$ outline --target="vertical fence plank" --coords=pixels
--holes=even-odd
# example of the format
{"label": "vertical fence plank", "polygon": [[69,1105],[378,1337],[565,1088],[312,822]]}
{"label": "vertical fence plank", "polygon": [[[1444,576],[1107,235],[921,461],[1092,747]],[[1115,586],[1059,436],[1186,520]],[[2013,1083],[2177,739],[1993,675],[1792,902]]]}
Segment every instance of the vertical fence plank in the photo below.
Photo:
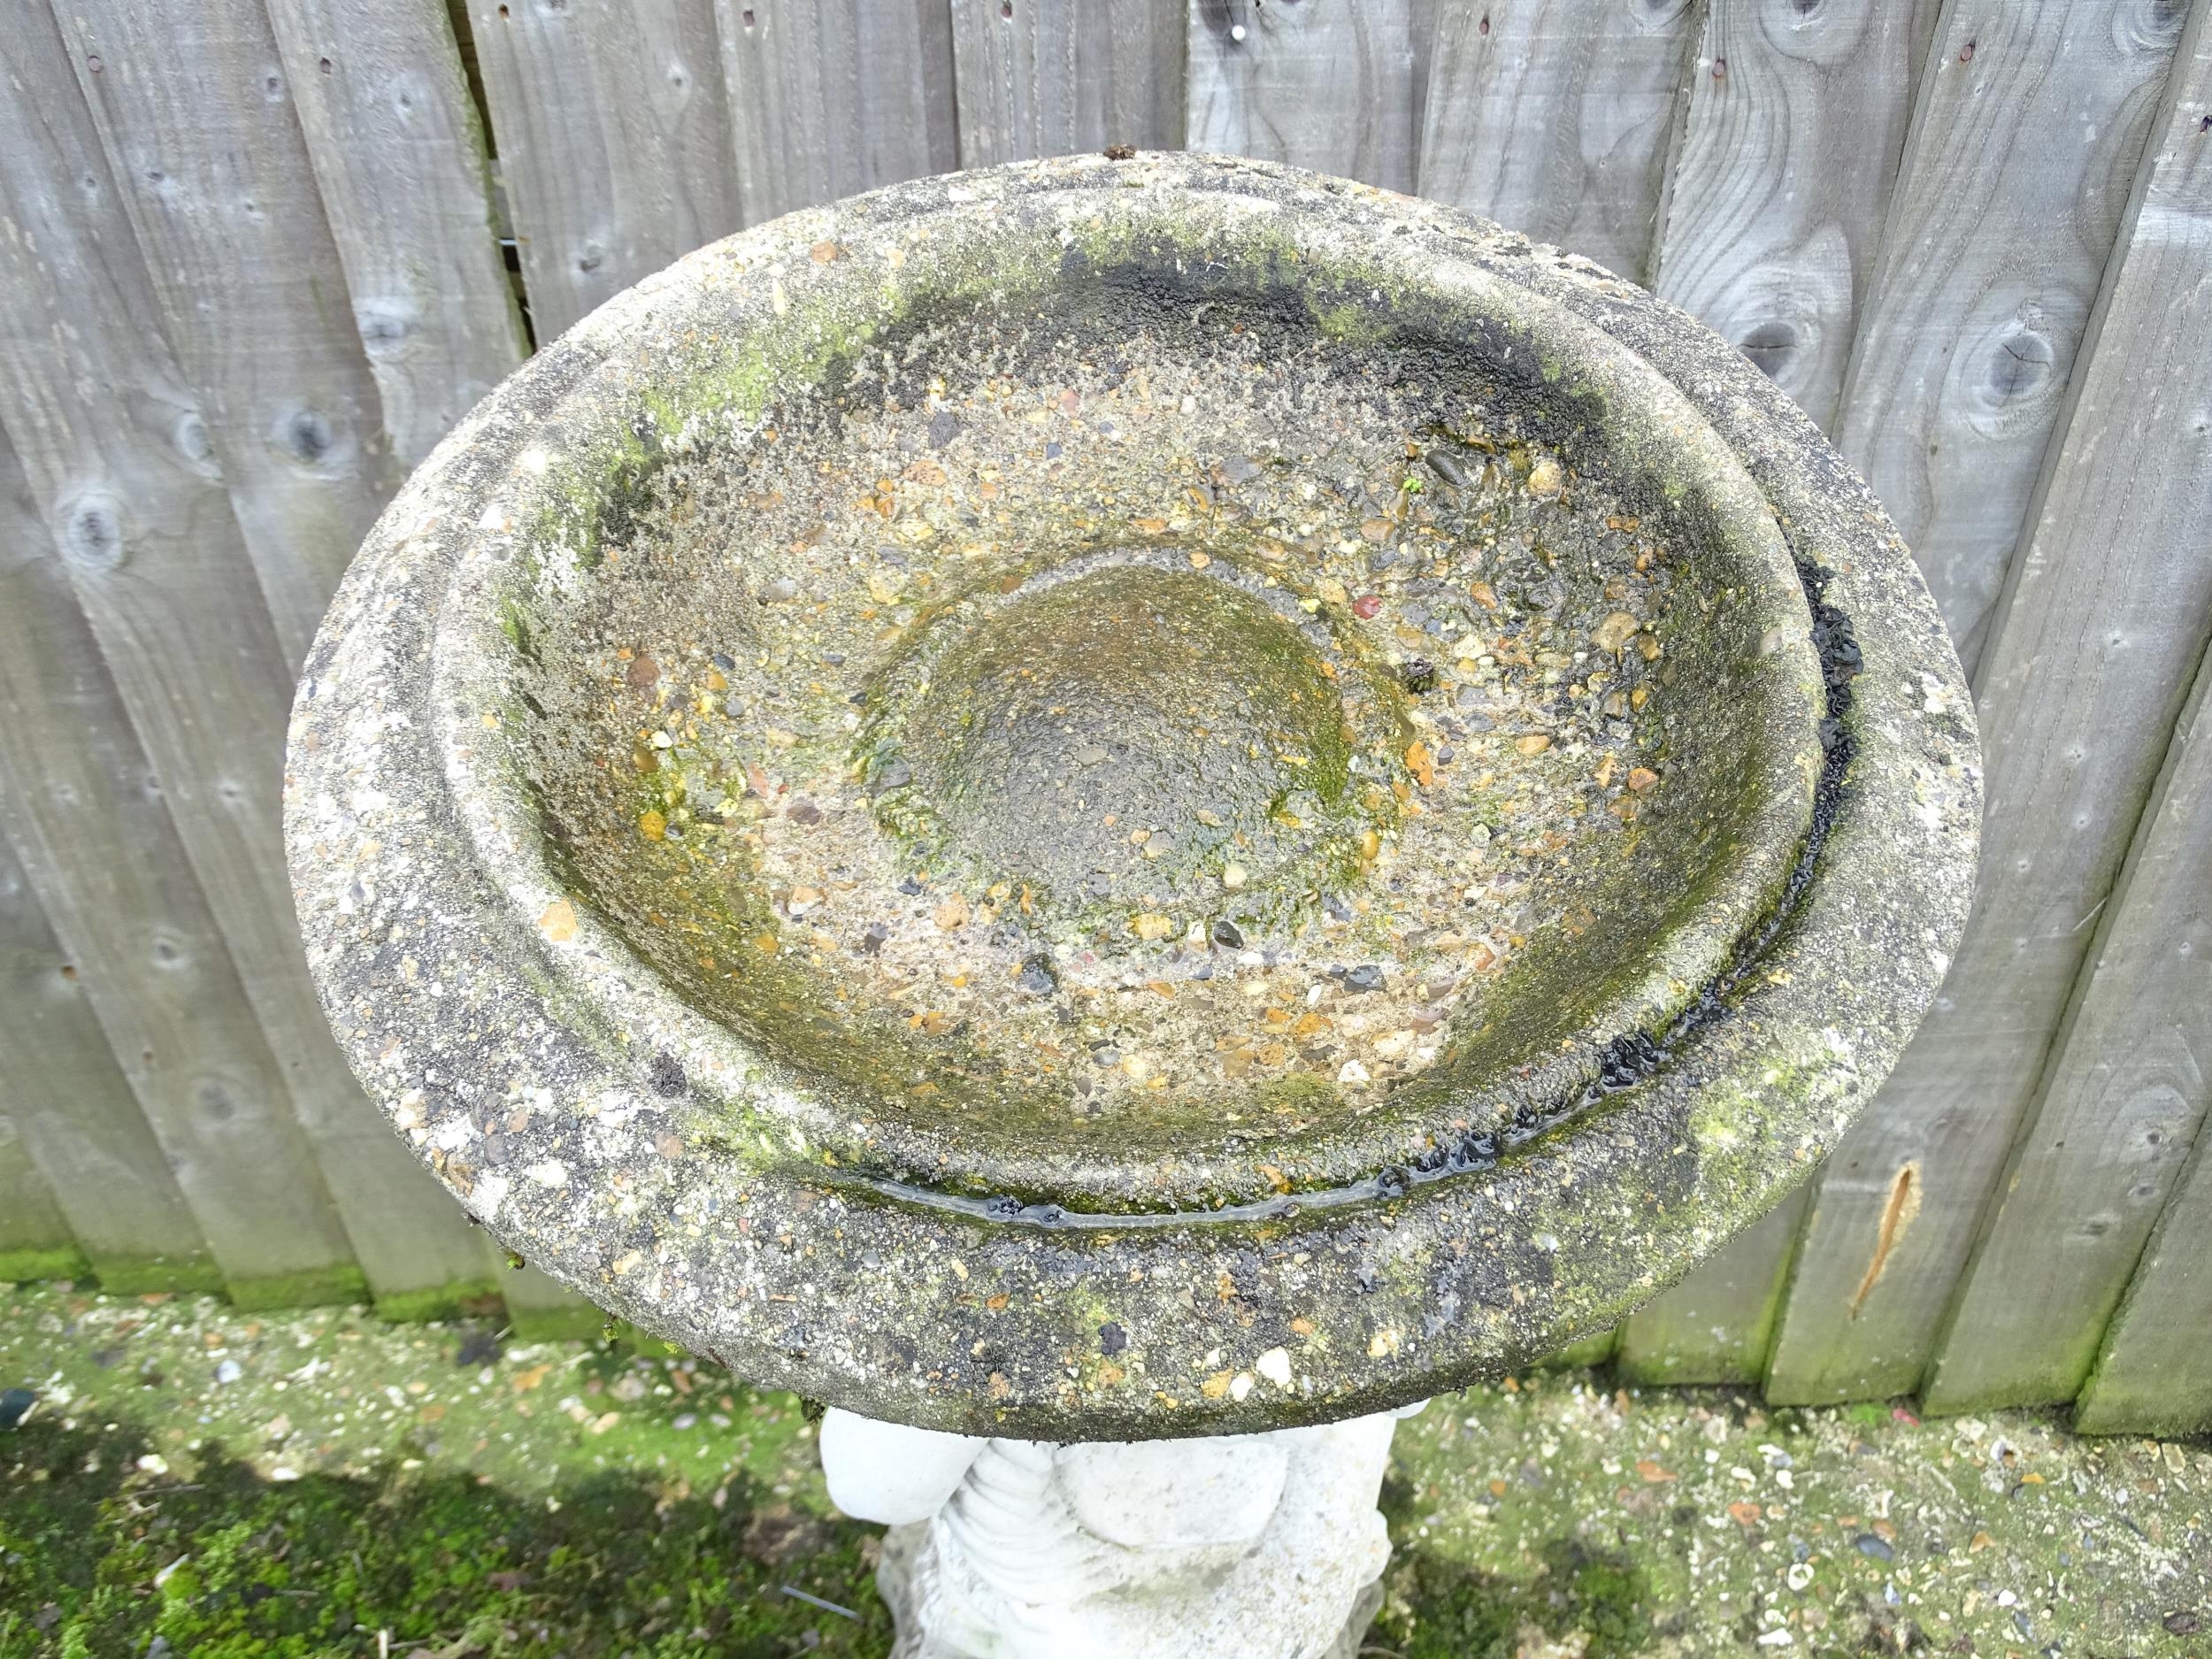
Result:
{"label": "vertical fence plank", "polygon": [[12,1113],[10,1094],[0,1092],[0,1281],[76,1277],[88,1266],[43,1178],[35,1165]]}
{"label": "vertical fence plank", "polygon": [[609,1317],[595,1305],[533,1265],[504,1271],[497,1286],[504,1298],[511,1327],[517,1336],[526,1340],[597,1340]]}
{"label": "vertical fence plank", "polygon": [[[360,1283],[339,1220],[295,1121],[286,1090],[117,694],[60,567],[63,557],[31,506],[13,453],[0,447],[0,825],[12,841],[227,1282],[248,1302],[319,1290],[350,1294]],[[131,559],[112,573],[131,590],[150,565],[189,557],[180,534],[196,510],[228,515],[219,490],[156,449],[133,416],[157,431],[189,413],[189,403],[150,364],[135,405],[105,426],[96,446],[51,433],[24,445],[49,480],[91,479],[97,511],[140,523]],[[144,1170],[129,1136],[102,1122],[96,1071],[71,1105],[78,1143],[98,1174],[104,1155],[120,1176]],[[40,249],[35,220],[24,212],[17,170],[34,160],[12,110],[0,111],[0,209]],[[29,319],[9,239],[0,242],[0,321]],[[0,340],[1,390],[21,387],[16,340]],[[14,433],[42,424],[13,404],[3,411]],[[159,591],[118,596],[132,607],[161,605]],[[63,508],[70,521],[88,511],[82,494]],[[190,1249],[182,1233],[153,1253]],[[99,1194],[75,1194],[97,1212]]]}
{"label": "vertical fence plank", "polygon": [[411,467],[521,359],[527,347],[495,235],[485,142],[442,0],[269,0],[269,13],[352,302],[353,316],[380,393],[385,433],[400,464]]}
{"label": "vertical fence plank", "polygon": [[[40,1170],[76,1245],[110,1290],[220,1289],[222,1279],[87,999],[83,972],[60,947],[7,834],[0,832],[0,1052],[8,1056],[8,1079],[0,1098],[26,1158]],[[8,452],[0,460],[0,570],[17,564],[23,548],[47,539],[25,492],[21,473]],[[11,578],[0,574],[0,603],[14,591]],[[0,779],[13,771],[0,762]]]}
{"label": "vertical fence plank", "polygon": [[2159,1223],[2106,1338],[2093,1371],[2076,1407],[2075,1425],[2081,1432],[2100,1434],[2128,1432],[2178,1436],[2212,1432],[2212,1362],[2208,1361],[2208,1333],[2212,1333],[2212,1137],[2200,1133],[2194,1155]]}
{"label": "vertical fence plank", "polygon": [[[241,530],[211,454],[206,426],[165,350],[144,266],[77,87],[49,59],[47,74],[15,74],[0,91],[0,178],[14,235],[0,248],[0,408],[137,738],[159,780],[177,833],[281,1075],[273,1106],[293,1119],[289,1133],[265,1121],[273,1159],[303,1131],[327,1184],[308,1169],[296,1176],[303,1212],[334,1199],[348,1225],[333,1240],[326,1265],[351,1273],[354,1253],[380,1295],[482,1273],[483,1251],[455,1206],[408,1156],[351,1081],[305,975],[278,827],[281,759],[292,675],[257,594]],[[258,288],[212,287],[196,295],[195,308],[209,314],[256,302]],[[134,142],[117,129],[129,104],[125,80],[109,87],[110,126],[119,152]],[[83,949],[41,887],[64,938]],[[335,322],[350,342],[350,319],[342,307]],[[65,728],[46,734],[50,745],[72,741]],[[287,1249],[311,1256],[304,1233]],[[118,73],[104,58],[94,79]]]}
{"label": "vertical fence plank", "polygon": [[[2212,733],[2205,705],[2212,676],[2201,669],[2127,864],[2103,911],[2070,1022],[2044,1077],[2034,1117],[2016,1146],[1928,1376],[1927,1403],[1937,1411],[2067,1401],[2083,1386],[2103,1331],[2206,1116],[2206,1057],[2212,1046]],[[2212,134],[2200,129],[2212,107],[2212,42],[2200,40],[2198,64],[2177,65],[2165,129],[2157,134],[2129,259],[2144,257],[2147,220],[2167,244],[2158,265],[2177,281],[2193,261],[2200,288],[2212,263]],[[2184,432],[2162,459],[2194,496],[2177,515],[2182,557],[2201,559],[2212,531],[2212,368],[2200,364],[2188,399],[2170,404]],[[2212,349],[2212,303],[2200,301],[2197,333],[2118,334],[2108,311],[2099,351]],[[2135,420],[2157,432],[2157,406],[2126,408],[2126,443],[2139,442]]]}
{"label": "vertical fence plank", "polygon": [[212,0],[184,9],[147,8],[125,0],[73,0],[59,10],[67,56],[105,154],[118,196],[144,253],[146,276],[171,348],[196,395],[287,664],[299,664],[336,580],[396,482],[382,429],[380,403],[357,334],[346,287],[259,0]]}
{"label": "vertical fence plank", "polygon": [[[1868,0],[1811,10],[1762,4],[1757,0],[1709,0],[1687,79],[1685,115],[1667,161],[1665,194],[1653,257],[1656,288],[1734,342],[1822,423],[1832,416],[1867,268],[1878,241],[1911,110],[1913,84],[1932,27],[1932,0],[1888,6]],[[1778,1218],[1747,1231],[1624,1328],[1621,1363],[1632,1375],[1686,1380],[1750,1379],[1769,1351],[1804,1200],[1796,1200]]]}
{"label": "vertical fence plank", "polygon": [[951,0],[960,164],[968,167],[1098,150],[1113,143],[1151,149],[1181,149],[1186,120],[1184,0]]}
{"label": "vertical fence plank", "polygon": [[1616,1358],[1617,1327],[1571,1342],[1539,1360],[1536,1363],[1540,1369],[1555,1370],[1593,1368],[1605,1364]]}
{"label": "vertical fence plank", "polygon": [[1930,1366],[1924,1398],[1930,1410],[1961,1410],[2071,1400],[2086,1379],[2105,1329],[2206,1114],[2205,1056],[2212,1053],[2212,724],[2206,724],[2207,675],[2202,670],[2129,860],[2100,919],[2099,936],[2026,1132],[2015,1148]]}
{"label": "vertical fence plank", "polygon": [[1710,0],[1690,87],[1685,128],[1669,169],[1656,257],[1655,291],[1684,306],[1740,349],[1824,427],[1832,421],[1856,312],[1880,234],[1912,107],[1913,89],[1932,29],[1935,0],[1844,0],[1811,9],[1747,0]]}
{"label": "vertical fence plank", "polygon": [[1301,4],[1256,4],[1252,0],[1190,0],[1187,57],[1187,143],[1193,150],[1239,154],[1310,168],[1405,192],[1414,189],[1420,111],[1416,103],[1412,0],[1302,0]]}
{"label": "vertical fence plank", "polygon": [[1838,445],[1873,486],[1915,552],[1971,675],[2075,362],[2183,17],[2181,9],[2082,0],[1954,0],[1929,58],[1919,108],[1853,355],[1837,428]]}
{"label": "vertical fence plank", "polygon": [[1686,62],[1701,21],[1696,0],[1610,0],[1594,8],[1585,0],[1493,0],[1490,4],[1442,6],[1436,18],[1418,171],[1419,191],[1588,257],[1635,281],[1646,280],[1669,140]]}
{"label": "vertical fence plank", "polygon": [[958,168],[952,17],[945,0],[715,0],[747,224],[758,223],[791,211],[903,180]]}
{"label": "vertical fence plank", "polygon": [[1624,1376],[1640,1382],[1664,1385],[1756,1384],[1762,1380],[1804,1209],[1806,1189],[1801,1187],[1770,1213],[1732,1240],[1677,1286],[1623,1323],[1615,1363]]}
{"label": "vertical fence plank", "polygon": [[739,187],[731,165],[731,123],[720,69],[711,0],[470,0],[467,13],[485,88],[536,338],[547,342],[605,300],[682,255],[736,229],[741,222]]}
{"label": "vertical fence plank", "polygon": [[2084,356],[1977,685],[1987,783],[1977,905],[1942,995],[1893,1075],[1823,1175],[1769,1380],[1775,1398],[1806,1402],[1916,1389],[2001,1166],[2007,1157],[2157,772],[2212,622],[2212,134],[2202,127],[2212,90],[2207,4],[2197,0],[2124,219],[2123,243],[2085,334]]}

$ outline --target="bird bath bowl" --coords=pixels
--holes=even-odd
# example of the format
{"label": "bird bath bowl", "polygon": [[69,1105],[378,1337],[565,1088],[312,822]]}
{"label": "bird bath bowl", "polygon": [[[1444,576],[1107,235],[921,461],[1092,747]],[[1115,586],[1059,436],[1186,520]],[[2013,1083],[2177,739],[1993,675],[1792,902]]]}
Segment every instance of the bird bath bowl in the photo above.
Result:
{"label": "bird bath bowl", "polygon": [[1832,1147],[1892,1064],[1933,993],[1966,912],[1979,784],[1971,715],[1950,642],[1894,529],[1809,423],[1717,336],[1601,269],[1432,204],[1258,163],[1154,156],[1068,159],[920,181],[787,218],[701,250],[606,305],[511,378],[441,445],[383,518],[347,580],[305,671],[293,732],[288,832],[310,956],[341,1041],[399,1131],[495,1237],[609,1310],[733,1368],[875,1421],[1018,1445],[1216,1436],[1328,1424],[1397,1409],[1609,1326],[1777,1202]]}

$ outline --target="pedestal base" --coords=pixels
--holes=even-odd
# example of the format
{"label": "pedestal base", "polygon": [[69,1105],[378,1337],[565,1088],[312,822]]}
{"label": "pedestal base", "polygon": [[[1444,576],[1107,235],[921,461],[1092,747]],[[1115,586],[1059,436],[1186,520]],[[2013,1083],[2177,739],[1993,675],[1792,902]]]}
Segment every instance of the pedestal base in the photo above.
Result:
{"label": "pedestal base", "polygon": [[899,1427],[833,1410],[822,1426],[822,1455],[833,1500],[850,1515],[890,1524],[878,1581],[900,1629],[894,1659],[1350,1659],[1378,1605],[1389,1542],[1375,1502],[1398,1413],[1256,1435],[1120,1444],[1058,1445],[961,1437]]}

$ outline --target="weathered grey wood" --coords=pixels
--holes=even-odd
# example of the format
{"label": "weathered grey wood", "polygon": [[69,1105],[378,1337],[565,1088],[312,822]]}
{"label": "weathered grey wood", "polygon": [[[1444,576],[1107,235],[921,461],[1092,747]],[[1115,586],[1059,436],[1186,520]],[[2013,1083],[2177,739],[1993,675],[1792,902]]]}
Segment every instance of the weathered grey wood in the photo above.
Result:
{"label": "weathered grey wood", "polygon": [[1763,0],[1710,0],[1689,88],[1685,128],[1668,165],[1655,264],[1655,291],[1684,306],[1742,349],[1823,426],[1830,425],[1910,116],[1913,90],[1932,26],[1935,0],[1842,0],[1809,8]]}
{"label": "weathered grey wood", "polygon": [[1852,357],[1836,433],[1839,447],[1872,484],[1915,551],[1971,674],[2068,386],[2185,9],[2093,0],[1954,0],[1929,59],[1915,125]]}
{"label": "weathered grey wood", "polygon": [[[38,1169],[70,1239],[111,1291],[219,1287],[221,1277],[87,999],[83,973],[57,941],[11,841],[0,832],[0,1054],[7,1057],[0,1108],[23,1160]],[[30,506],[20,470],[0,438],[0,536],[12,545],[0,553],[0,565],[12,566],[31,538],[43,545],[46,532]],[[0,1192],[0,1216],[12,1201]],[[14,590],[0,577],[0,595]]]}
{"label": "weathered grey wood", "polygon": [[2031,512],[2032,529],[1976,681],[1986,771],[1986,810],[1977,905],[1943,995],[1895,1073],[1829,1164],[1817,1197],[1769,1379],[1775,1398],[1795,1402],[1907,1392],[1918,1386],[1977,1225],[2032,1095],[2206,643],[2212,590],[2212,137],[2200,127],[2212,104],[2212,53],[2202,3],[2194,7],[2124,221],[2123,243],[2092,317],[2055,448]]}
{"label": "weathered grey wood", "polygon": [[[352,1253],[294,1118],[287,1092],[117,695],[10,449],[0,444],[0,824],[13,844],[225,1279],[254,1300],[254,1287],[344,1280]],[[95,442],[64,452],[46,442],[50,467],[94,480],[96,511],[171,525],[168,537],[138,536],[142,567],[177,549],[195,512],[229,515],[220,490],[160,457],[147,438],[186,417],[192,407],[160,364],[146,363],[132,403]],[[30,230],[13,195],[13,168],[27,157],[12,108],[0,115],[0,259]],[[144,1168],[130,1140],[96,1115],[109,1101],[88,1094],[75,1127],[96,1173],[104,1155],[124,1177]],[[0,324],[28,315],[12,260],[0,264]],[[158,605],[160,595],[124,592],[122,603]],[[0,347],[12,382],[14,340]],[[164,472],[191,480],[186,489],[169,488]],[[12,431],[25,412],[12,404],[4,411]],[[23,1120],[35,1133],[48,1125],[43,1114]],[[180,1230],[164,1251],[190,1248]],[[127,588],[128,563],[111,573]],[[88,511],[80,494],[69,516]]]}
{"label": "weathered grey wood", "polygon": [[2075,1427],[2085,1433],[2200,1434],[2212,1431],[2212,1138],[2200,1133],[2195,1153],[2159,1222],[2123,1302],[2105,1337],[2097,1364],[2076,1406]]}
{"label": "weathered grey wood", "polygon": [[747,224],[902,180],[959,167],[951,14],[944,0],[715,0]]}
{"label": "weathered grey wood", "polygon": [[1624,1322],[1614,1361],[1624,1377],[1658,1385],[1755,1384],[1762,1381],[1802,1217],[1806,1189],[1801,1187],[1767,1216],[1740,1233],[1669,1292]]}
{"label": "weathered grey wood", "polygon": [[1485,4],[1438,4],[1418,171],[1419,194],[1462,207],[1586,257],[1635,281],[1647,280],[1665,159],[1685,73],[1697,35],[1697,0],[1495,0]]}
{"label": "weathered grey wood", "polygon": [[[121,204],[137,236],[162,328],[205,414],[205,436],[220,467],[287,664],[299,664],[337,579],[396,481],[382,427],[380,401],[354,326],[349,296],[265,16],[257,0],[210,0],[184,8],[148,8],[127,0],[72,0],[59,11],[68,63],[89,109]],[[25,74],[59,73],[61,64],[24,62]]]}
{"label": "weathered grey wood", "polygon": [[1411,0],[1190,0],[1187,68],[1187,144],[1194,150],[1240,154],[1311,168],[1406,192],[1414,189],[1420,111],[1414,96],[1415,61]]}
{"label": "weathered grey wood", "polygon": [[1186,127],[1184,0],[951,0],[960,161],[968,167],[1125,145],[1145,149],[1180,149]]}
{"label": "weathered grey wood", "polygon": [[88,1267],[42,1176],[33,1163],[12,1116],[10,1092],[0,1089],[0,1281],[76,1277]]}
{"label": "weathered grey wood", "polygon": [[2128,861],[2099,920],[2097,941],[2026,1130],[2013,1153],[1935,1350],[1923,1396],[1932,1411],[2070,1401],[2087,1378],[2102,1335],[2205,1118],[2207,1081],[2203,1056],[2212,1055],[2212,733],[2204,702],[2209,677],[2202,670]]}
{"label": "weathered grey wood", "polygon": [[386,434],[399,462],[411,467],[526,353],[527,344],[495,234],[484,134],[460,64],[444,0],[268,0],[269,14],[351,298],[354,319],[379,389]]}
{"label": "weathered grey wood", "polygon": [[[1933,24],[1933,0],[1890,4],[1864,0],[1815,8],[1763,4],[1757,0],[1707,0],[1686,77],[1681,121],[1669,151],[1654,252],[1655,287],[1731,340],[1824,425],[1832,416],[1854,325],[1911,114],[1913,88]],[[1621,1362],[1632,1373],[1655,1379],[1717,1380],[1757,1377],[1768,1356],[1804,1199],[1740,1237],[1689,1282],[1627,1325]]]}
{"label": "weathered grey wood", "polygon": [[[2070,1399],[2087,1377],[2105,1322],[2119,1298],[2205,1114],[2206,1008],[2197,964],[2207,942],[2206,883],[2211,877],[2212,747],[2200,726],[2205,691],[2201,672],[2131,857],[2100,919],[2098,941],[2073,1017],[2043,1082],[2039,1111],[2014,1154],[1929,1373],[1929,1403],[1937,1409]],[[2177,125],[2162,135],[2170,149],[2201,136],[2202,111],[2182,91]],[[2139,134],[2152,101],[2144,97],[2133,127]]]}
{"label": "weathered grey wood", "polygon": [[[371,1285],[382,1294],[481,1273],[482,1251],[450,1202],[406,1154],[350,1079],[304,974],[278,826],[280,770],[291,673],[258,596],[240,527],[215,470],[200,411],[161,346],[157,308],[83,99],[50,57],[0,86],[0,193],[9,222],[0,259],[0,411],[167,808],[282,1079],[273,1095],[257,1080],[247,1094],[265,1115],[240,1138],[267,1137],[266,1181],[298,1186],[302,1229],[285,1249],[336,1268],[357,1251]],[[86,933],[65,924],[35,864],[42,897],[62,937],[81,953]],[[353,1246],[319,1232],[331,1197],[346,1216]],[[201,296],[207,311],[254,302],[257,289],[228,297],[219,288]],[[296,1174],[286,1172],[302,1128],[316,1158]],[[67,727],[48,732],[38,755],[71,739]],[[111,131],[128,100],[111,97]]]}
{"label": "weathered grey wood", "polygon": [[527,1340],[596,1340],[609,1317],[602,1310],[532,1265],[514,1269],[503,1265],[495,1287],[503,1294],[515,1334]]}
{"label": "weathered grey wood", "polygon": [[537,339],[548,342],[610,296],[741,224],[739,185],[731,164],[731,123],[719,65],[711,0],[470,0],[468,11]]}

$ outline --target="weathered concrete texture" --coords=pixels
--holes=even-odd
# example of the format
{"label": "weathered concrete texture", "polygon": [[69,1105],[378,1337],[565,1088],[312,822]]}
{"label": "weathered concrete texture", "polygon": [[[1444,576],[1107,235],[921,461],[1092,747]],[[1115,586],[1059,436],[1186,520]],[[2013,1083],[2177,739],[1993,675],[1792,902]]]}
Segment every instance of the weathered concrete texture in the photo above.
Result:
{"label": "weathered concrete texture", "polygon": [[[795,216],[701,250],[548,347],[432,457],[380,523],[326,621],[301,685],[287,796],[293,873],[311,962],[334,1026],[371,1094],[472,1213],[504,1242],[604,1305],[749,1377],[880,1418],[980,1435],[1069,1440],[1253,1431],[1363,1415],[1424,1397],[1611,1325],[1787,1191],[1835,1144],[1932,997],[1962,922],[1972,868],[1979,780],[1970,708],[1939,618],[1894,530],[1802,415],[1723,342],[1587,264],[1433,205],[1262,164],[1087,157],[918,182]],[[1386,1089],[1359,1067],[1310,1075],[1294,1116],[1210,1120],[1202,1094],[1164,1107],[1148,1133],[1141,1096],[1096,1118],[1016,1091],[909,1094],[845,1053],[875,1042],[834,997],[843,969],[813,976],[793,895],[708,904],[616,893],[625,868],[571,819],[593,803],[578,781],[658,776],[657,750],[687,740],[663,687],[632,754],[591,750],[581,717],[616,656],[594,623],[650,581],[659,545],[641,526],[680,527],[687,492],[945,398],[930,368],[1032,321],[1105,351],[1118,332],[1184,342],[1202,325],[1310,355],[1320,392],[1379,408],[1393,376],[1456,401],[1455,444],[1510,436],[1521,504],[1611,491],[1672,572],[1628,743],[1650,745],[1663,777],[1632,828],[1577,866],[1578,835],[1562,833],[1560,914],[1513,940],[1486,987],[1463,992],[1432,1064]],[[1249,592],[1313,589],[1291,687],[1372,696],[1417,726],[1424,665],[1363,644],[1342,588],[1310,580],[1330,549],[1223,536],[1220,557]],[[1419,742],[1363,776],[1340,853],[1284,860],[1389,910],[1393,849],[1452,821]],[[820,531],[795,527],[778,557],[831,546],[864,491],[887,522],[909,477],[816,474]],[[664,856],[687,811],[666,792],[637,815],[639,860]],[[1030,924],[1070,952],[1097,918],[1046,891]],[[1014,855],[956,825],[941,868],[956,931],[976,903],[946,874],[957,857]],[[703,616],[750,590],[741,558],[696,588]],[[1509,746],[1501,775],[1532,791],[1546,747]],[[1609,618],[1590,631],[1624,676],[1640,672]],[[729,821],[749,824],[777,788],[733,787]],[[658,670],[630,652],[612,695],[649,691]],[[1110,961],[1148,962],[1149,941],[1089,934]],[[1237,890],[1215,865],[1178,867],[1190,894]],[[1076,955],[1036,968],[1033,995],[1061,996]],[[1303,961],[1296,892],[1279,917],[1286,960]],[[864,789],[888,796],[880,755],[855,757]],[[1039,580],[1033,557],[999,579],[1017,592]],[[733,511],[789,512],[791,490]]]}
{"label": "weathered concrete texture", "polygon": [[1354,1651],[1382,1596],[1377,1582],[1389,1556],[1388,1532],[1375,1505],[1387,1458],[1395,1414],[1257,1435],[1079,1446],[949,1436],[831,1412],[821,1427],[820,1453],[831,1500],[849,1515],[890,1525],[878,1580],[900,1626],[895,1659],[1233,1659],[1256,1653],[1312,1659]]}

